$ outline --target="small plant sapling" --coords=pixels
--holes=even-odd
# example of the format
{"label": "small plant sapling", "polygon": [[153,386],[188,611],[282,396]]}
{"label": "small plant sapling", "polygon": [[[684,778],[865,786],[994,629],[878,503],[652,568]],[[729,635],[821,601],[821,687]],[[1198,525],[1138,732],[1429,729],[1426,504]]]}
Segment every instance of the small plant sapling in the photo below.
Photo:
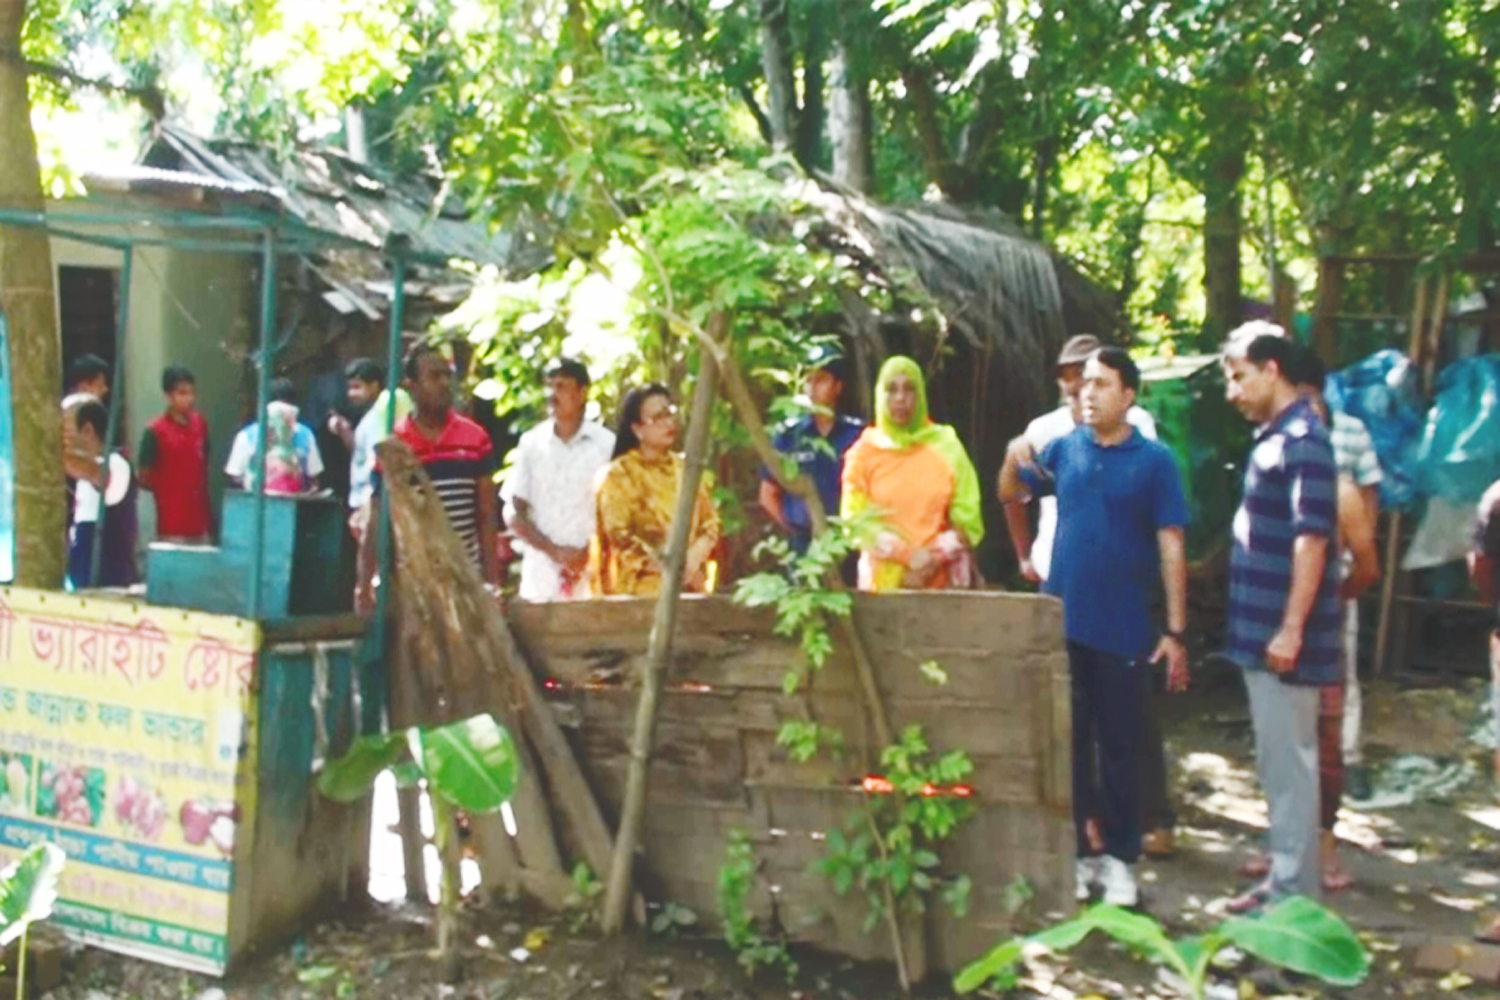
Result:
{"label": "small plant sapling", "polygon": [[25,965],[28,932],[31,924],[49,917],[57,897],[60,878],[67,857],[60,848],[49,842],[40,842],[33,845],[14,862],[0,873],[0,950],[19,938],[16,984],[17,1000],[25,995]]}
{"label": "small plant sapling", "polygon": [[723,921],[725,942],[734,950],[740,964],[752,978],[758,969],[764,967],[778,967],[782,969],[789,985],[794,982],[799,968],[784,942],[768,939],[762,935],[747,905],[758,870],[754,849],[747,832],[741,829],[731,830],[727,839],[726,861],[719,871],[718,892],[720,915]]}
{"label": "small plant sapling", "polygon": [[433,812],[435,837],[442,864],[441,898],[437,928],[437,955],[450,968],[457,954],[453,948],[458,906],[458,891],[449,862],[456,851],[455,809],[474,814],[496,813],[513,795],[519,782],[519,757],[511,736],[491,715],[483,714],[453,724],[428,728],[412,727],[404,731],[359,737],[344,756],[328,764],[317,778],[320,793],[338,802],[354,802],[369,793],[378,775],[391,768],[403,786],[425,781]]}
{"label": "small plant sapling", "polygon": [[1192,1000],[1205,1000],[1212,960],[1222,950],[1233,945],[1263,961],[1343,988],[1358,985],[1368,973],[1371,958],[1353,930],[1336,913],[1305,897],[1293,897],[1276,904],[1259,917],[1229,918],[1207,934],[1173,940],[1155,919],[1102,903],[1075,917],[1027,937],[1008,940],[960,972],[953,982],[958,993],[970,993],[996,981],[1002,986],[1011,986],[1028,947],[1041,946],[1057,952],[1073,948],[1096,930],[1113,938],[1143,957],[1174,972],[1182,980]]}

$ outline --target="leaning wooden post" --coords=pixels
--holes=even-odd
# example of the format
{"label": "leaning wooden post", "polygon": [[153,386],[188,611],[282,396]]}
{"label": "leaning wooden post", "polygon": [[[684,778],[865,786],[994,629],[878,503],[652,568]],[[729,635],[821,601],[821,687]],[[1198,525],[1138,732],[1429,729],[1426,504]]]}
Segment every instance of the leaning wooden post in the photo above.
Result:
{"label": "leaning wooden post", "polygon": [[[704,354],[715,356],[719,363],[725,391],[763,464],[782,487],[801,497],[807,506],[811,518],[814,536],[821,535],[827,528],[827,514],[815,487],[803,474],[789,479],[781,463],[782,457],[772,445],[754,401],[733,359],[716,336],[695,330]],[[851,612],[850,616],[838,616],[838,625],[853,655],[857,677],[878,742],[882,748],[893,743],[893,732],[876,679],[873,663]],[[833,591],[846,589],[835,570],[829,574],[828,585]]]}
{"label": "leaning wooden post", "polygon": [[[661,688],[671,651],[678,602],[681,592],[686,554],[699,487],[705,465],[717,378],[717,364],[711,352],[700,352],[700,374],[694,390],[686,447],[686,465],[676,504],[644,670],[631,743],[624,799],[607,882],[602,928],[606,934],[618,933],[623,927],[631,885],[634,857],[644,820],[649,764]],[[727,326],[727,317],[717,313],[709,325],[721,329]]]}

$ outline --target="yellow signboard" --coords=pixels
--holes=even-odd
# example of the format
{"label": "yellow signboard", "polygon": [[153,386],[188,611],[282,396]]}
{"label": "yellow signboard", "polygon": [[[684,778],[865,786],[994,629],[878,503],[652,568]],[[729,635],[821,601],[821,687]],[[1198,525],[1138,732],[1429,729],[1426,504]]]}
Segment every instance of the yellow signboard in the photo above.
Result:
{"label": "yellow signboard", "polygon": [[255,722],[251,689],[260,633],[254,622],[108,598],[7,588],[0,591],[0,865],[42,838],[58,844],[69,856],[53,921],[89,943],[190,969],[220,974],[227,963],[236,829],[253,815]]}

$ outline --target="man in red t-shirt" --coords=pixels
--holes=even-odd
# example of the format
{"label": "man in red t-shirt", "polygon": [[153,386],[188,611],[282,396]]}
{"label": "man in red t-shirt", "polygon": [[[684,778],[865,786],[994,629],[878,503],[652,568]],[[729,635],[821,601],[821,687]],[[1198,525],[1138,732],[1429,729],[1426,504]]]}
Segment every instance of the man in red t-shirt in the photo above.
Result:
{"label": "man in red t-shirt", "polygon": [[[420,344],[407,356],[404,373],[414,412],[396,423],[394,436],[406,443],[428,474],[450,523],[488,583],[499,588],[500,572],[496,545],[498,532],[497,495],[493,480],[496,467],[492,443],[482,426],[454,411],[453,370],[447,359],[430,345]],[[376,531],[366,531],[361,545],[355,602],[356,610],[365,614],[375,607]],[[368,524],[377,525],[382,485],[377,467]]]}
{"label": "man in red t-shirt", "polygon": [[196,384],[194,374],[184,367],[172,366],[163,371],[162,386],[167,404],[166,411],[147,426],[140,447],[138,469],[140,485],[154,494],[157,511],[157,535],[159,540],[183,544],[210,545],[213,528],[209,489],[209,434],[206,421],[196,409]]}

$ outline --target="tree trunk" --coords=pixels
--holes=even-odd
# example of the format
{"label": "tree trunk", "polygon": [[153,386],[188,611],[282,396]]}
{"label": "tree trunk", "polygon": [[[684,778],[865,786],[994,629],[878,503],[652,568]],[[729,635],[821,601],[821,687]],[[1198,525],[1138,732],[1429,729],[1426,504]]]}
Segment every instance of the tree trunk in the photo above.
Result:
{"label": "tree trunk", "polygon": [[939,112],[939,103],[930,75],[926,69],[913,63],[902,71],[902,82],[906,88],[922,161],[929,180],[953,201],[962,203],[967,200],[957,190]]}
{"label": "tree trunk", "polygon": [[1242,318],[1241,257],[1242,198],[1240,188],[1246,165],[1247,142],[1242,139],[1209,163],[1204,182],[1205,208],[1205,226],[1204,230],[1206,310],[1204,335],[1209,343],[1215,343],[1240,323]]}
{"label": "tree trunk", "polygon": [[1034,182],[1031,208],[1032,238],[1039,242],[1043,241],[1045,234],[1045,221],[1048,205],[1052,170],[1056,161],[1057,140],[1050,135],[1038,141],[1035,154]]}
{"label": "tree trunk", "polygon": [[826,168],[823,153],[823,142],[827,103],[825,92],[825,62],[828,55],[829,43],[827,21],[814,10],[807,23],[807,38],[803,54],[803,79],[801,107],[797,121],[797,157],[800,164],[809,171]]}
{"label": "tree trunk", "polygon": [[789,12],[789,0],[760,0],[762,39],[762,63],[768,87],[768,102],[767,115],[771,123],[773,147],[778,151],[795,151],[797,108]]}
{"label": "tree trunk", "polygon": [[[58,590],[64,578],[66,515],[63,502],[62,429],[57,393],[62,381],[60,348],[54,310],[53,273],[48,236],[42,229],[0,226],[0,311],[7,317],[14,435],[15,583],[24,586]],[[30,109],[26,70],[18,56],[27,0],[0,0],[0,205],[39,212],[45,209]]]}
{"label": "tree trunk", "polygon": [[1138,258],[1144,242],[1144,230],[1147,219],[1147,213],[1154,197],[1155,165],[1154,156],[1148,156],[1146,164],[1147,174],[1147,188],[1145,197],[1134,211],[1121,222],[1124,239],[1120,260],[1121,264],[1121,279],[1117,297],[1119,313],[1124,316],[1127,312],[1129,301],[1139,284],[1138,271]]}
{"label": "tree trunk", "polygon": [[833,158],[832,170],[834,181],[848,188],[863,193],[869,193],[873,185],[873,158],[869,83],[846,17],[844,31],[834,47],[829,124]]}

